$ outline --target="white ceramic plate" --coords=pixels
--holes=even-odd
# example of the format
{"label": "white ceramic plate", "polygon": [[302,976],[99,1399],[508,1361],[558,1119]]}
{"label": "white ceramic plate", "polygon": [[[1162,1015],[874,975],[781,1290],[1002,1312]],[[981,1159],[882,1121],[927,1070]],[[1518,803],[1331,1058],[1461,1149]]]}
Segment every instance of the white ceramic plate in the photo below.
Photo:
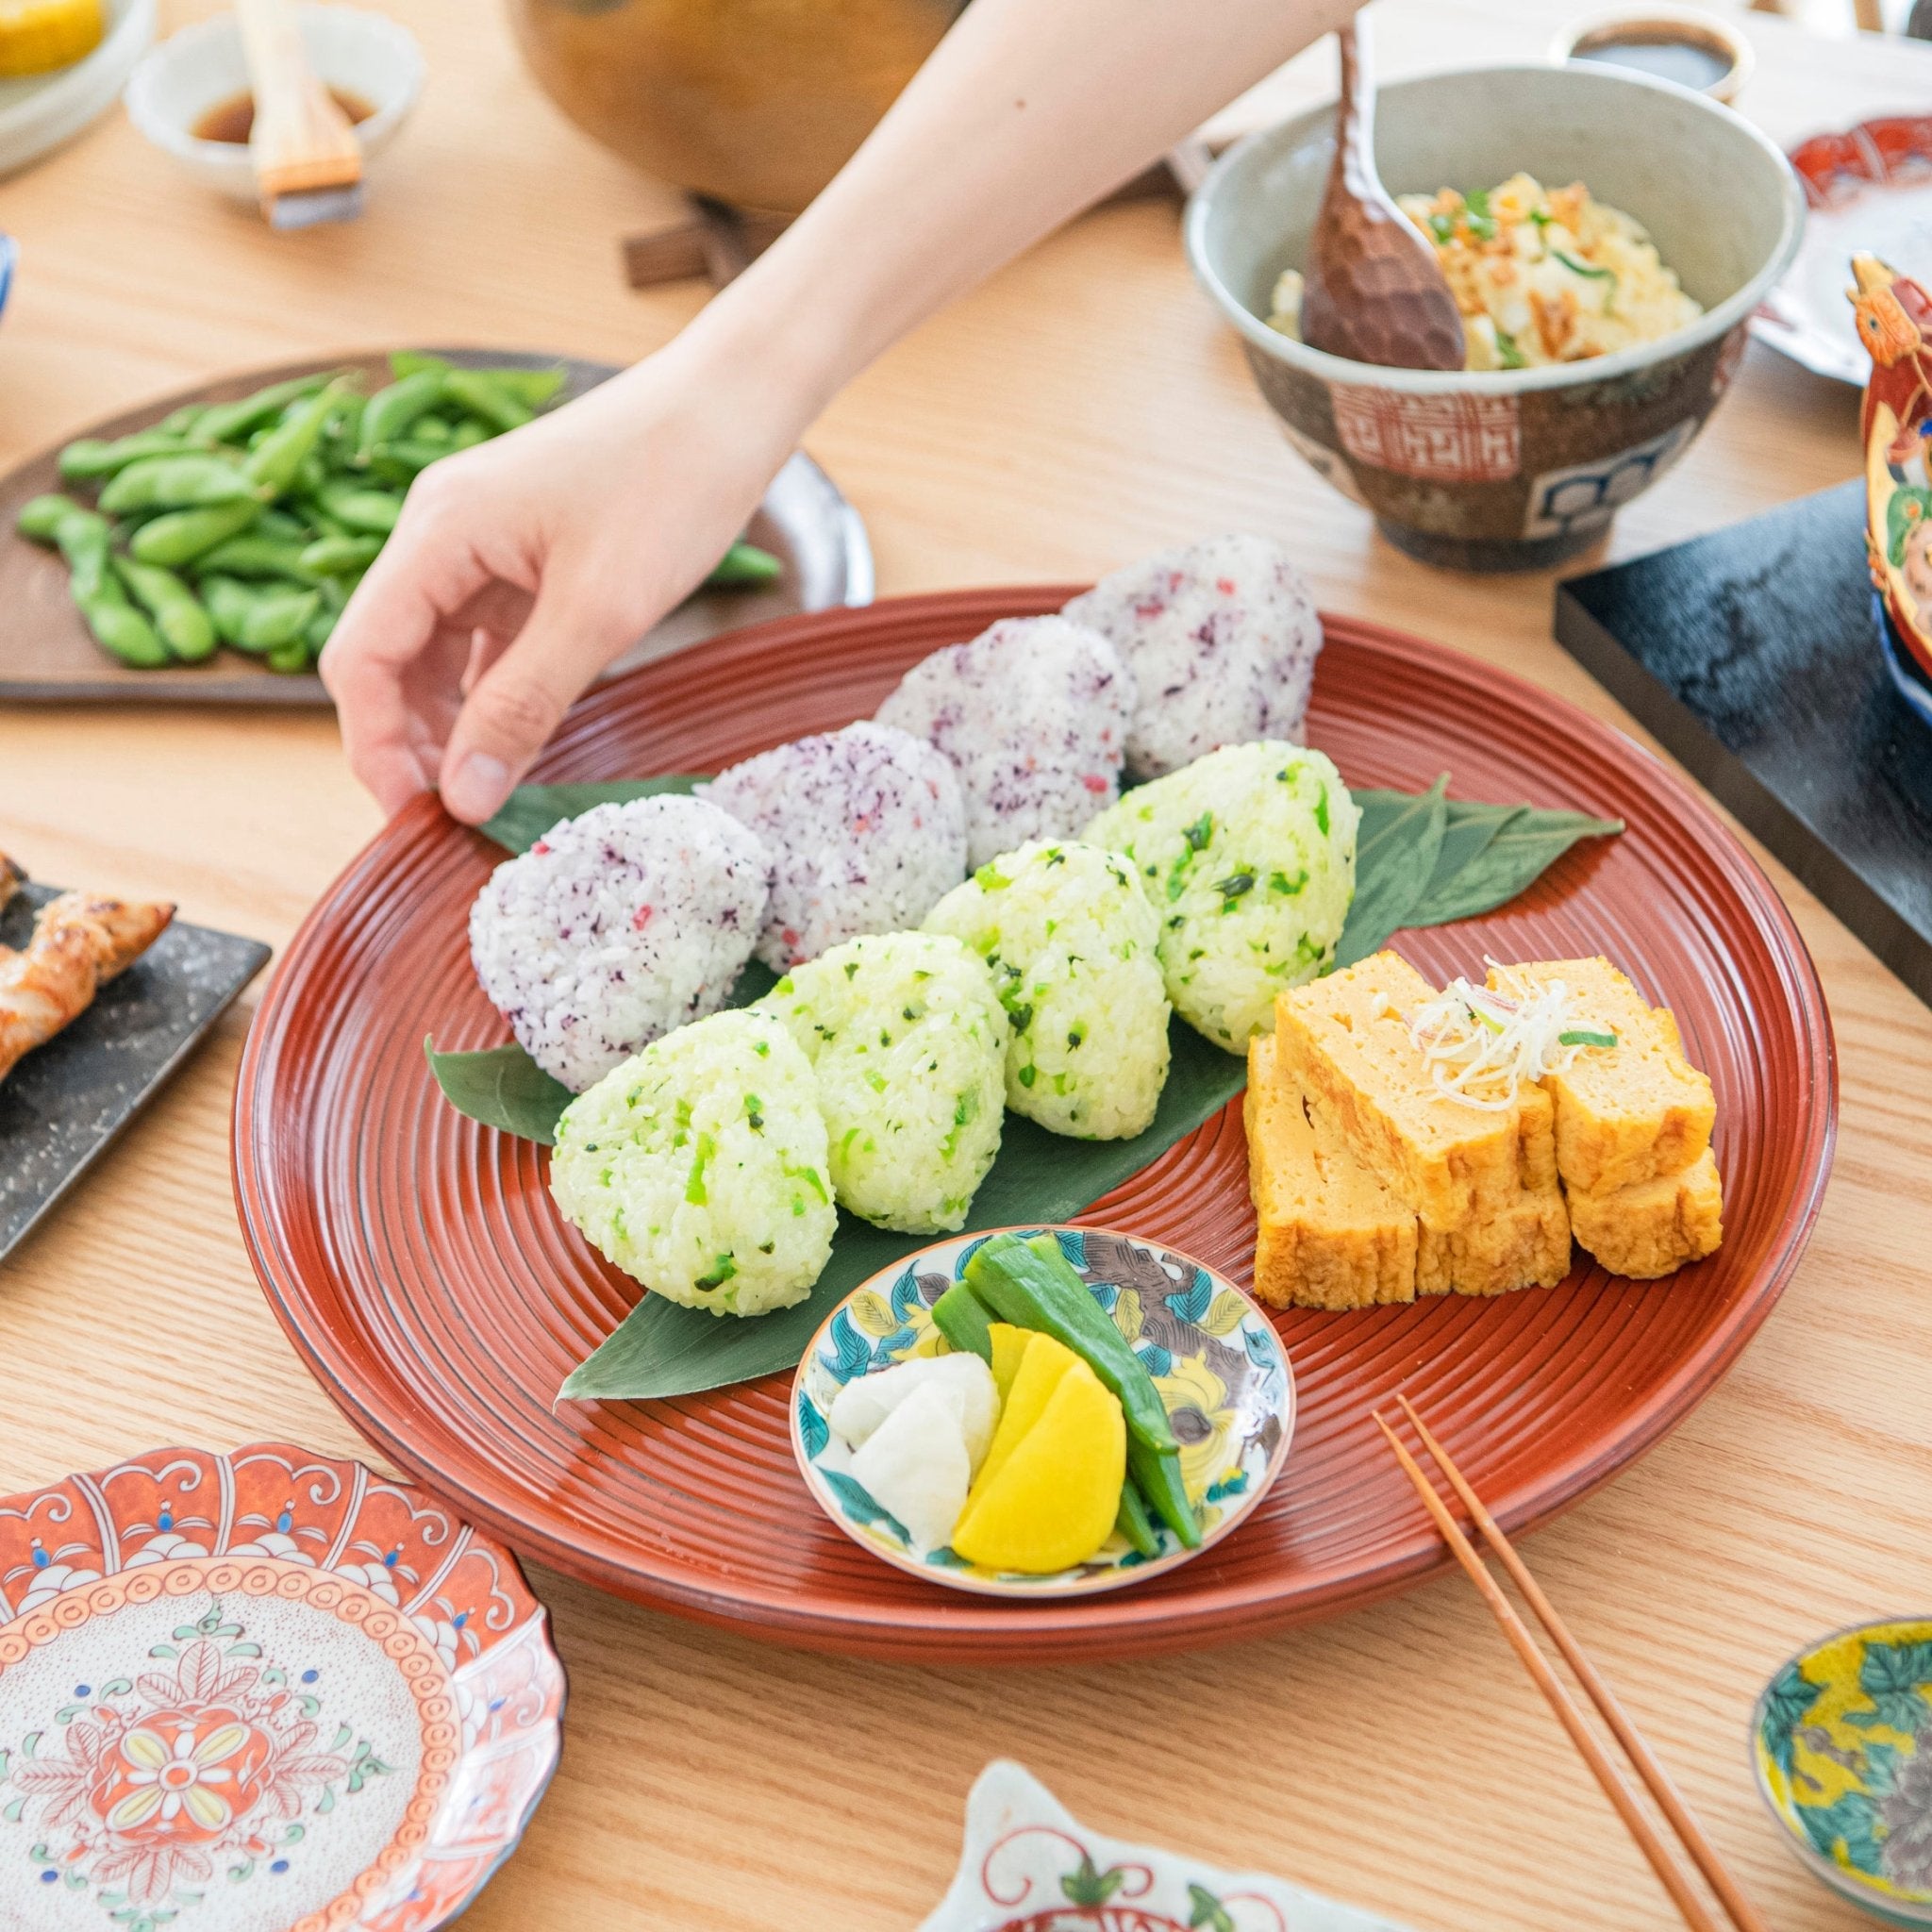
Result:
{"label": "white ceramic plate", "polygon": [[791,1414],[792,1446],[809,1491],[833,1523],[861,1545],[908,1574],[973,1593],[1029,1599],[1093,1594],[1161,1575],[1224,1539],[1255,1508],[1281,1472],[1292,1436],[1296,1403],[1292,1373],[1274,1325],[1248,1295],[1204,1264],[1132,1236],[1094,1228],[1058,1227],[1048,1230],[1154,1375],[1181,1444],[1183,1475],[1202,1519],[1202,1543],[1191,1552],[1163,1525],[1157,1556],[1142,1557],[1115,1534],[1091,1562],[1047,1576],[984,1570],[947,1549],[924,1554],[849,1474],[850,1453],[825,1423],[833,1401],[846,1384],[917,1355],[944,1352],[929,1311],[991,1231],[961,1235],[919,1251],[871,1280],[842,1300],[812,1341],[796,1374]]}
{"label": "white ceramic plate", "polygon": [[112,105],[134,64],[154,38],[157,0],[107,0],[109,27],[101,44],[83,60],[52,74],[0,80],[0,175],[26,166],[84,128]]}

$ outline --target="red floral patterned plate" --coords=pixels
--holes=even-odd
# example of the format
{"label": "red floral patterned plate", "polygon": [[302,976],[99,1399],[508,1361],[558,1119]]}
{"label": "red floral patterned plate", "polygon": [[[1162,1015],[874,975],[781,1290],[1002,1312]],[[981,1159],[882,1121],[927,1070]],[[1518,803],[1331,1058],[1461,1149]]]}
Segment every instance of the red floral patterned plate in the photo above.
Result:
{"label": "red floral patterned plate", "polygon": [[1752,334],[1815,372],[1862,387],[1870,372],[1870,359],[1858,339],[1847,293],[1852,254],[1866,251],[1924,280],[1932,270],[1932,115],[1900,114],[1868,121],[1845,131],[1813,136],[1789,155],[1807,193],[1807,216],[1802,243],[1790,269],[1753,319]]}
{"label": "red floral patterned plate", "polygon": [[261,1442],[224,1455],[172,1447],[0,1501],[0,1924],[52,1932],[430,1932],[455,1919],[517,1842],[557,1764],[565,1681],[538,1604],[512,1557],[415,1488],[285,1444]]}

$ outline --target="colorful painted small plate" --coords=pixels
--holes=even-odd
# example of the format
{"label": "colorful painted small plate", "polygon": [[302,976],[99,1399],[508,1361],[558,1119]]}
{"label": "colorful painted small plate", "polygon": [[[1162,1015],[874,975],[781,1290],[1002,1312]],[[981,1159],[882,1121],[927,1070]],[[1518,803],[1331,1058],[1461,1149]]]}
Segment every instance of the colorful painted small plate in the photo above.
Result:
{"label": "colorful painted small plate", "polygon": [[831,1520],[861,1545],[901,1570],[958,1590],[1030,1600],[1094,1594],[1163,1574],[1227,1536],[1267,1493],[1286,1460],[1295,1420],[1293,1374],[1274,1326],[1248,1295],[1201,1262],[1132,1236],[1098,1228],[1053,1227],[1064,1253],[1153,1374],[1182,1446],[1183,1474],[1201,1512],[1204,1533],[1199,1549],[1189,1551],[1163,1526],[1158,1555],[1143,1557],[1115,1535],[1091,1562],[1046,1576],[993,1571],[967,1562],[949,1548],[921,1555],[899,1524],[849,1474],[850,1452],[831,1433],[825,1417],[845,1385],[917,1355],[945,1352],[929,1312],[992,1230],[957,1237],[918,1252],[848,1294],[816,1334],[796,1374],[791,1408],[792,1446],[808,1489]]}
{"label": "colorful painted small plate", "polygon": [[1847,292],[1853,253],[1869,252],[1910,274],[1922,269],[1926,221],[1932,218],[1932,115],[1902,114],[1870,120],[1844,131],[1815,135],[1791,151],[1790,158],[1805,189],[1807,209],[1804,237],[1790,269],[1752,318],[1752,334],[1815,373],[1862,387],[1871,373],[1871,360],[1859,340]]}
{"label": "colorful painted small plate", "polygon": [[1761,1694],[1753,1718],[1752,1751],[1761,1793],[1803,1862],[1832,1890],[1888,1924],[1932,1928],[1932,1618],[1874,1623],[1842,1630],[1809,1647],[1789,1661]]}
{"label": "colorful painted small plate", "polygon": [[170,1448],[0,1501],[0,1924],[52,1932],[432,1932],[457,1917],[516,1844],[557,1764],[565,1680],[538,1604],[509,1552],[459,1523],[421,1490],[284,1444],[263,1442],[223,1455]]}

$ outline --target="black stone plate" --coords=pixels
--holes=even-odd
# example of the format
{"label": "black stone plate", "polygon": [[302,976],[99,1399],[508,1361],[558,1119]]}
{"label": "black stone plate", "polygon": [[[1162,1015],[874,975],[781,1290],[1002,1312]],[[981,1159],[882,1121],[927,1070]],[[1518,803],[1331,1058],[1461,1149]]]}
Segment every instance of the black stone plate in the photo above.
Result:
{"label": "black stone plate", "polygon": [[[0,1084],[0,1258],[4,1258],[167,1080],[270,957],[270,948],[256,941],[176,922],[56,1038],[25,1057]],[[27,942],[35,913],[58,889],[28,884],[0,913],[0,944],[22,949]]]}
{"label": "black stone plate", "polygon": [[1894,689],[1885,666],[1864,549],[1865,485],[1854,481],[1679,546],[1557,585],[1555,623],[1557,640],[1920,996],[1932,1005],[1932,734]]}

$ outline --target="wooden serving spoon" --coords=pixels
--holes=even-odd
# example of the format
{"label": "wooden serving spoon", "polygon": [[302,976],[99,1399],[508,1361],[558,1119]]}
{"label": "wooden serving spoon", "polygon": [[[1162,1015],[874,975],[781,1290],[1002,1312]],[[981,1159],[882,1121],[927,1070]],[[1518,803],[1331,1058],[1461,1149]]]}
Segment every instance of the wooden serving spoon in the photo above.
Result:
{"label": "wooden serving spoon", "polygon": [[1466,367],[1466,346],[1461,317],[1430,243],[1401,211],[1379,180],[1374,156],[1374,85],[1354,23],[1339,31],[1341,75],[1336,150],[1306,260],[1301,318],[1301,339],[1311,347],[1349,359],[1385,366],[1448,371]]}

